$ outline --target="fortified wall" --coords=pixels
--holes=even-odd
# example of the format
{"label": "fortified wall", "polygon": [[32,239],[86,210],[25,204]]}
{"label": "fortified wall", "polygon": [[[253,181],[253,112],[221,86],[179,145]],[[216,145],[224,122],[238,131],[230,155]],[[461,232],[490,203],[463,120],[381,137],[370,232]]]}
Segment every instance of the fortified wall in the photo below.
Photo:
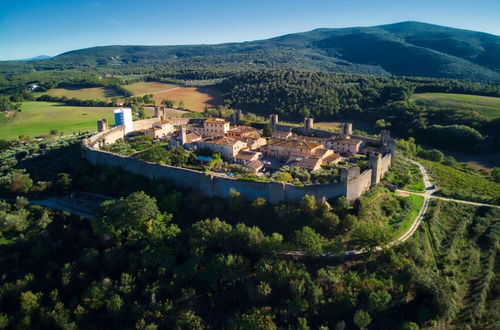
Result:
{"label": "fortified wall", "polygon": [[[390,167],[392,157],[390,153],[383,156],[379,155],[370,159],[371,168],[361,173],[358,167],[354,167],[342,170],[340,182],[324,184],[312,184],[301,186],[280,182],[249,181],[236,179],[216,174],[211,174],[194,170],[152,163],[138,159],[120,155],[101,150],[102,146],[113,143],[117,140],[125,137],[125,130],[123,126],[116,126],[94,135],[82,141],[82,157],[89,161],[92,165],[115,167],[119,167],[126,171],[139,175],[152,180],[160,178],[168,180],[178,187],[191,189],[200,192],[209,197],[229,197],[231,190],[237,191],[246,198],[250,199],[261,197],[273,204],[284,202],[296,202],[301,200],[306,194],[314,196],[318,201],[323,198],[330,199],[340,196],[345,196],[349,201],[353,201],[369,189],[371,185],[377,183],[376,178],[380,179]],[[133,121],[134,131],[148,128],[159,119],[157,118]]]}

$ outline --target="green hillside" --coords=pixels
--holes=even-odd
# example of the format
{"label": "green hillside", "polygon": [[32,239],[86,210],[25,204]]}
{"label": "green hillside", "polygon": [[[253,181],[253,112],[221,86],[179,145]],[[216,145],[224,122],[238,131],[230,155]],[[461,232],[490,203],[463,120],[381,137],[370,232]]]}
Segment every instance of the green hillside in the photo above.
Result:
{"label": "green hillside", "polygon": [[332,29],[318,29],[308,32],[291,34],[269,39],[246,42],[210,45],[156,46],[104,46],[71,51],[50,59],[33,62],[4,62],[0,64],[0,73],[20,69],[85,69],[94,68],[121,69],[160,65],[166,65],[169,69],[210,68],[237,70],[244,69],[283,68],[317,69],[338,72],[384,75],[385,74],[468,79],[480,81],[500,81],[500,37],[484,33],[451,28],[416,22],[404,22],[388,25]]}
{"label": "green hillside", "polygon": [[436,108],[460,110],[476,111],[490,119],[500,118],[500,98],[474,95],[460,94],[436,93],[421,93],[413,95],[412,99],[417,105]]}

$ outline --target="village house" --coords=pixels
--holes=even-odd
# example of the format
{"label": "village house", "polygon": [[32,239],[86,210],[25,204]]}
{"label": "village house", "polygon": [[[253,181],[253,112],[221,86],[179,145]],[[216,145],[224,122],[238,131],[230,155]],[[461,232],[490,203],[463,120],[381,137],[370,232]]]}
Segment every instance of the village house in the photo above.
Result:
{"label": "village house", "polygon": [[236,156],[235,154],[234,160],[236,163],[240,163],[244,165],[250,163],[250,162],[262,159],[263,154],[261,152],[255,151],[245,150],[241,150]]}
{"label": "village house", "polygon": [[153,124],[151,128],[150,128],[145,131],[145,135],[152,137],[154,139],[166,139],[174,131],[174,127],[172,123],[172,122],[164,120],[161,121]]}
{"label": "village house", "polygon": [[204,121],[203,126],[203,136],[212,137],[224,137],[228,132],[230,129],[230,123],[224,119],[220,118],[209,118]]}
{"label": "village house", "polygon": [[239,138],[243,137],[258,138],[260,137],[258,130],[252,127],[246,126],[232,126],[234,127],[230,127],[229,131],[225,135],[229,137]]}
{"label": "village house", "polygon": [[289,130],[276,130],[272,132],[271,138],[274,139],[281,139],[286,140],[292,137],[292,132]]}
{"label": "village house", "polygon": [[351,155],[359,153],[362,142],[361,140],[348,138],[336,138],[330,139],[324,141],[325,146],[329,149],[331,149],[338,153]]}
{"label": "village house", "polygon": [[323,148],[322,144],[314,142],[310,142],[298,140],[293,140],[273,139],[267,143],[267,145],[263,148],[266,156],[274,158],[287,159],[291,156],[310,156],[315,150]]}
{"label": "village house", "polygon": [[220,154],[227,159],[232,160],[241,150],[245,150],[247,147],[246,143],[233,138],[225,137],[216,137],[218,138],[208,139],[197,142],[197,148],[206,148],[211,150],[212,152]]}
{"label": "village house", "polygon": [[294,155],[289,157],[286,163],[288,165],[299,167],[309,170],[316,170],[320,169],[322,165],[327,165],[334,164],[338,163],[341,159],[340,155],[339,155],[330,149],[326,149],[318,148],[308,156],[300,156]]}
{"label": "village house", "polygon": [[175,133],[170,137],[169,144],[169,148],[173,148],[183,146],[187,148],[189,148],[196,143],[202,140],[202,135],[192,130],[187,130],[186,126],[182,126],[180,130]]}

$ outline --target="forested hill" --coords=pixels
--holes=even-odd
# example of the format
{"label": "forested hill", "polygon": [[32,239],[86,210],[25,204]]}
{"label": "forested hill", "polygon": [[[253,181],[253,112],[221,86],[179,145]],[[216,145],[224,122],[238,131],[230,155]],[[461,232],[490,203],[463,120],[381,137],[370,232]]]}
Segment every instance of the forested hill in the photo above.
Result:
{"label": "forested hill", "polygon": [[[274,68],[318,69],[327,71],[382,75],[387,74],[411,76],[440,77],[500,82],[500,36],[416,22],[403,22],[394,24],[371,27],[360,27],[333,29],[318,29],[308,32],[291,34],[269,39],[247,42],[212,45],[168,46],[104,46],[71,51],[49,59],[25,64],[30,69],[44,69],[63,68],[88,69],[103,68],[120,71],[161,65],[173,70],[192,68],[218,69],[226,70]],[[0,65],[0,72],[7,70],[6,66],[13,65],[3,61]]]}

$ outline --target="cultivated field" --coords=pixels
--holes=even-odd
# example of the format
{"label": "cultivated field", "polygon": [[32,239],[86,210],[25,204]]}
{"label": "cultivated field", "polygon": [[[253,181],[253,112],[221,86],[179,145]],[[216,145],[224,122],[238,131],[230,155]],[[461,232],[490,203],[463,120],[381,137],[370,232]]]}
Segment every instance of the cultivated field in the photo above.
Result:
{"label": "cultivated field", "polygon": [[184,101],[184,105],[187,109],[198,112],[202,112],[206,106],[210,108],[215,107],[222,104],[222,97],[219,91],[212,88],[192,87],[181,87],[173,90],[161,93],[154,94],[153,98],[158,104],[164,99],[171,99],[177,101]]}
{"label": "cultivated field", "polygon": [[141,96],[147,94],[153,94],[174,88],[179,87],[176,85],[157,82],[139,82],[124,86],[127,90],[131,92],[136,96]]}
{"label": "cultivated field", "polygon": [[56,129],[65,134],[72,134],[73,132],[96,131],[97,127],[96,121],[102,118],[106,118],[111,125],[113,122],[113,108],[109,107],[82,107],[66,106],[59,103],[45,102],[27,102],[23,103],[21,112],[16,112],[14,116],[6,120],[0,122],[0,139],[15,139],[20,135],[26,135],[32,137],[48,134],[51,129]]}
{"label": "cultivated field", "polygon": [[69,98],[73,98],[85,100],[96,99],[106,99],[114,97],[119,97],[115,90],[111,88],[101,87],[96,87],[92,88],[57,88],[51,89],[42,94],[45,94],[56,97],[61,97],[65,96]]}
{"label": "cultivated field", "polygon": [[420,94],[415,94],[412,99],[418,105],[439,108],[466,110],[472,110],[477,111],[486,117],[492,119],[500,117],[500,98],[474,95],[460,94],[434,93],[422,93]]}

